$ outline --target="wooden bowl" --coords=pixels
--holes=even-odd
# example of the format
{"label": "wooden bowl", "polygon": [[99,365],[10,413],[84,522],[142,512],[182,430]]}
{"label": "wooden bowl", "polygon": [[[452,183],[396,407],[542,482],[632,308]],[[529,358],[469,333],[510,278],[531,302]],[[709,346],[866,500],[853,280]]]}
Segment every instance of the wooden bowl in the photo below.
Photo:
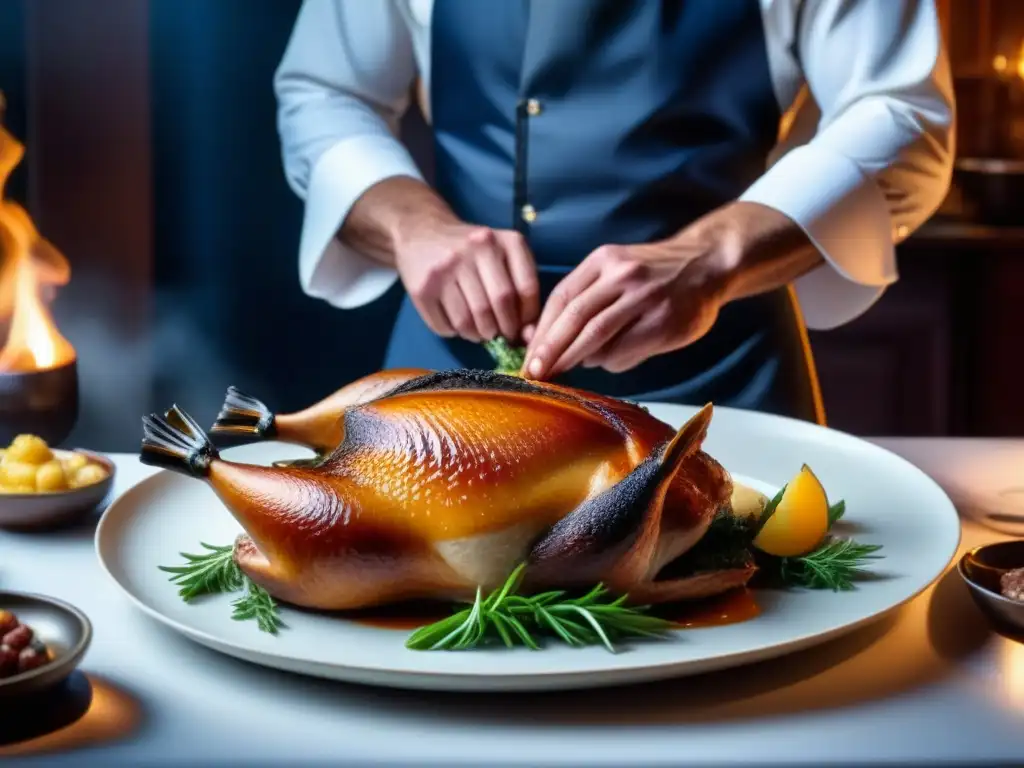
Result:
{"label": "wooden bowl", "polygon": [[20,529],[46,528],[69,524],[93,511],[106,499],[113,485],[116,468],[109,458],[83,449],[67,450],[53,449],[54,456],[65,459],[74,453],[83,454],[88,460],[103,466],[107,474],[103,480],[84,487],[62,491],[27,493],[0,493],[0,527]]}
{"label": "wooden bowl", "polygon": [[65,680],[78,665],[90,645],[92,637],[92,627],[88,618],[78,609],[60,600],[36,594],[0,591],[0,607],[15,614],[21,622],[31,627],[38,638],[47,645],[54,658],[40,667],[6,678],[0,678],[0,700],[36,692],[53,686]]}

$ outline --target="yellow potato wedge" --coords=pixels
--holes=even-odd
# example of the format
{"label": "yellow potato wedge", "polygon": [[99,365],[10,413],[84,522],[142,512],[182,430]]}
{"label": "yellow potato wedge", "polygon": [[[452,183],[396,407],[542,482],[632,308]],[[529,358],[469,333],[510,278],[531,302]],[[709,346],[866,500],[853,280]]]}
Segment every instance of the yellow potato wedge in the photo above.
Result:
{"label": "yellow potato wedge", "polygon": [[804,465],[796,476],[789,483],[775,511],[761,529],[753,543],[755,547],[768,554],[780,557],[795,557],[809,553],[817,547],[828,532],[829,526],[827,495],[821,483],[808,466]]}

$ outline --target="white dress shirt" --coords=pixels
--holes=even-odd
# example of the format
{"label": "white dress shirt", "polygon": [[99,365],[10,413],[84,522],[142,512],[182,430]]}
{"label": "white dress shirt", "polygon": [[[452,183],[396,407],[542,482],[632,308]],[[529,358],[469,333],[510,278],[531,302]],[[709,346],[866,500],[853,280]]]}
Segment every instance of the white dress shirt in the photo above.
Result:
{"label": "white dress shirt", "polygon": [[[803,228],[826,262],[794,283],[807,327],[823,330],[844,324],[864,312],[897,277],[894,247],[935,212],[947,191],[952,167],[954,112],[951,78],[933,0],[760,0],[771,78],[781,112],[789,111],[805,87],[810,96],[793,113],[793,128],[781,139],[768,169],[741,197],[779,210]],[[336,236],[352,205],[369,187],[392,176],[423,177],[395,133],[417,75],[429,96],[431,0],[305,0],[273,83],[279,104],[278,122],[287,182],[306,204],[299,249],[299,276],[304,292],[342,308],[361,306],[381,296],[398,278],[395,271],[341,243]]]}

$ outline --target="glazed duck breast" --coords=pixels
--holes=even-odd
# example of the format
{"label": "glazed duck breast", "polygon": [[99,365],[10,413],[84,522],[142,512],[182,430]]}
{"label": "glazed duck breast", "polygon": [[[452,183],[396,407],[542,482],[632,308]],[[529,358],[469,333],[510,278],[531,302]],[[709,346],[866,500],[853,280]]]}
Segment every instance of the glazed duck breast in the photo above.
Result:
{"label": "glazed duck breast", "polygon": [[526,562],[525,589],[588,588],[600,582],[638,602],[663,602],[709,595],[746,583],[753,568],[737,568],[674,579],[657,578],[664,567],[700,541],[716,513],[728,506],[733,484],[726,470],[701,449],[713,412],[708,404],[677,432],[641,408],[614,399],[494,373],[453,370],[413,377],[378,397],[347,407],[340,422],[341,441],[319,461],[308,466],[266,467],[224,461],[197,423],[179,409],[145,418],[141,461],[166,467],[208,483],[247,533],[236,542],[236,561],[249,576],[280,601],[317,609],[356,609],[411,599],[464,599],[500,584],[519,562]]}

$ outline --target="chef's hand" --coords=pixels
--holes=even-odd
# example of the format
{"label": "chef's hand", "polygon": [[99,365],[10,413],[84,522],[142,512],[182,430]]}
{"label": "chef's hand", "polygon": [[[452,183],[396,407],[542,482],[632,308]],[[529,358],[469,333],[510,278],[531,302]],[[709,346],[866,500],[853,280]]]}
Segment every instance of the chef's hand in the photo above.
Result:
{"label": "chef's hand", "polygon": [[753,203],[734,203],[714,211],[670,238],[649,244],[601,246],[555,287],[530,338],[523,373],[538,380],[555,376],[579,365],[604,368],[612,372],[626,371],[656,355],[676,350],[697,341],[712,328],[721,307],[728,301],[778,288],[797,278],[822,260],[803,232],[788,217],[768,207]]}
{"label": "chef's hand", "polygon": [[396,269],[419,314],[434,332],[446,337],[457,336],[472,341],[490,340],[500,333],[513,343],[528,335],[539,314],[539,286],[535,262],[523,238],[517,232],[469,225],[461,221],[439,195],[421,180],[396,175],[372,185],[353,205],[338,234],[340,239],[371,258]]}
{"label": "chef's hand", "polygon": [[513,342],[521,339],[524,326],[535,322],[539,313],[539,285],[534,259],[522,236],[517,231],[493,229],[447,220],[433,220],[405,233],[395,252],[396,267],[414,305],[427,325],[436,333],[445,337],[457,336],[475,342],[491,339],[500,334]]}

